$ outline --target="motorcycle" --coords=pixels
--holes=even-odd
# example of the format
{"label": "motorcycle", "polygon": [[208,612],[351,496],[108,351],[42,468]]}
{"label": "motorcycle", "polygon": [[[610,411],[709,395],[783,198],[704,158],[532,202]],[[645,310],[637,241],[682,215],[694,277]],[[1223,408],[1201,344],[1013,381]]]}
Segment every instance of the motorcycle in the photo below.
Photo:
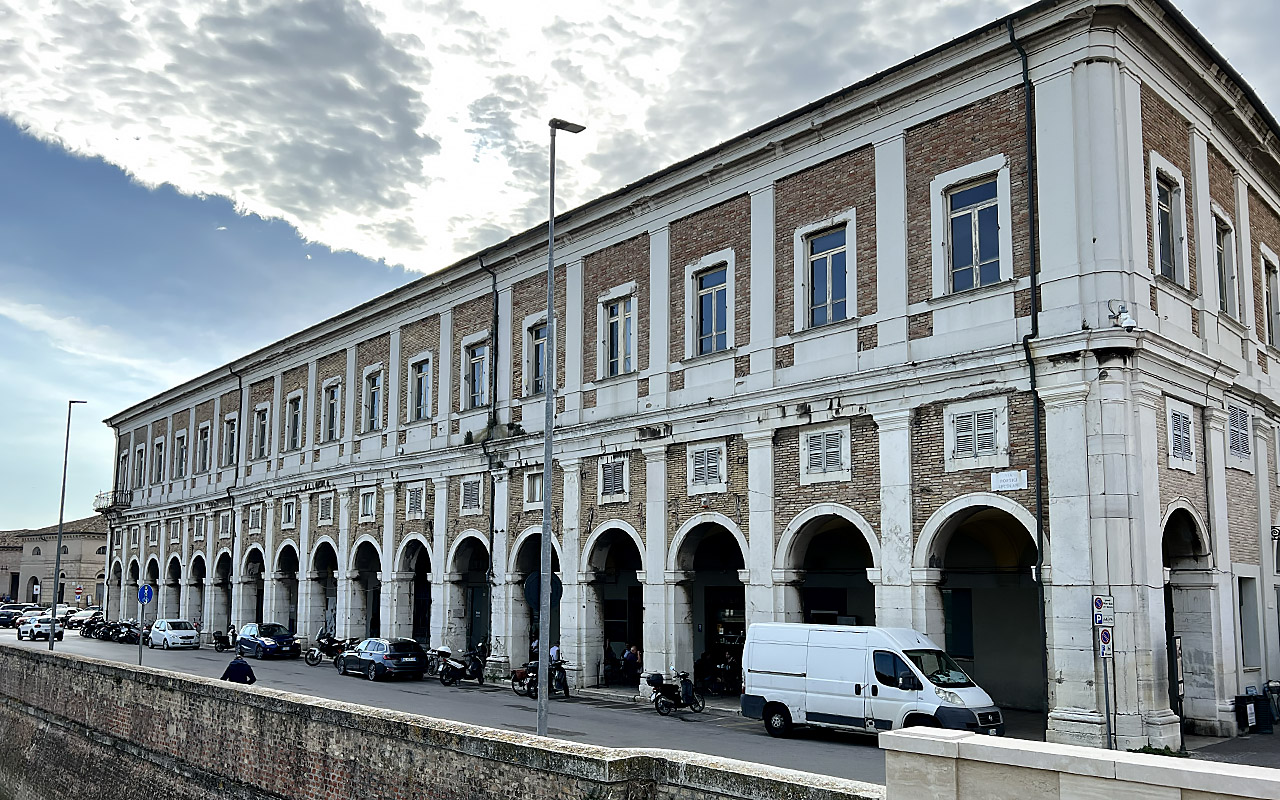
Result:
{"label": "motorcycle", "polygon": [[661,673],[650,673],[646,680],[654,690],[654,701],[655,709],[659,715],[666,716],[676,709],[687,708],[700,713],[705,707],[705,701],[701,693],[696,690],[687,672],[677,671],[673,669],[672,673],[679,683],[666,683]]}
{"label": "motorcycle", "polygon": [[326,658],[335,658],[352,644],[353,640],[336,638],[326,631],[321,631],[316,635],[315,644],[305,653],[304,660],[308,666],[317,666]]}
{"label": "motorcycle", "polygon": [[96,638],[96,634],[99,629],[107,624],[103,616],[99,615],[95,615],[86,621],[80,628],[80,636],[88,638]]}
{"label": "motorcycle", "polygon": [[[512,690],[518,695],[536,699],[538,694],[538,662],[533,660],[514,670],[511,679]],[[561,660],[553,660],[550,664],[549,685],[552,697],[559,693],[566,699],[570,696],[567,674],[565,666],[568,662]]]}
{"label": "motorcycle", "polygon": [[130,645],[137,644],[140,640],[142,633],[142,629],[137,623],[130,621],[125,621],[117,624],[111,633],[111,640],[118,643]]}
{"label": "motorcycle", "polygon": [[220,653],[232,649],[233,645],[232,641],[228,635],[219,630],[215,630],[212,635],[215,652]]}
{"label": "motorcycle", "polygon": [[459,658],[452,658],[450,647],[441,647],[437,652],[442,656],[439,671],[439,679],[443,685],[450,686],[462,679],[474,679],[482,686],[484,682],[484,663],[479,650],[469,650]]}

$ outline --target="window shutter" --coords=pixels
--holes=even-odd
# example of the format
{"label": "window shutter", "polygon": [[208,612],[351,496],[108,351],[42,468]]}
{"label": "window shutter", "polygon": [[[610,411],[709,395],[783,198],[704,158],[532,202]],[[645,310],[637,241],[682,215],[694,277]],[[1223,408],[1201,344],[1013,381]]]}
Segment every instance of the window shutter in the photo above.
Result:
{"label": "window shutter", "polygon": [[480,483],[477,479],[463,482],[462,489],[463,496],[462,501],[463,508],[468,509],[476,509],[480,508]]}
{"label": "window shutter", "polygon": [[620,494],[624,492],[623,471],[625,460],[612,460],[604,463],[602,467],[601,488],[601,494],[605,496]]}
{"label": "window shutter", "polygon": [[693,468],[692,481],[695,485],[700,484],[705,484],[709,482],[707,475],[707,463],[709,451],[705,449],[693,451]]}
{"label": "window shutter", "polygon": [[996,422],[996,412],[992,409],[975,412],[975,455],[994,454],[997,449]]}
{"label": "window shutter", "polygon": [[1175,411],[1171,415],[1171,452],[1174,458],[1185,460],[1193,459],[1190,436],[1190,416],[1179,412]]}
{"label": "window shutter", "polygon": [[710,448],[704,451],[706,459],[706,478],[705,482],[709,484],[716,484],[721,482],[719,459],[720,452],[719,448]]}
{"label": "window shutter", "polygon": [[824,472],[839,472],[843,470],[842,443],[843,437],[842,432],[836,431],[824,433]]}
{"label": "window shutter", "polygon": [[1250,455],[1249,430],[1249,413],[1244,409],[1229,405],[1230,448],[1233,454],[1239,457],[1246,458]]}
{"label": "window shutter", "polygon": [[319,499],[319,511],[318,516],[321,521],[332,521],[332,496],[326,496]]}
{"label": "window shutter", "polygon": [[820,433],[815,433],[806,435],[807,449],[807,466],[806,471],[810,473],[819,473],[824,471],[825,458],[824,457],[824,435]]}
{"label": "window shutter", "polygon": [[411,488],[408,493],[407,506],[408,513],[422,513],[422,498],[423,490],[420,488]]}
{"label": "window shutter", "polygon": [[953,425],[955,440],[955,457],[959,458],[972,457],[976,455],[975,444],[975,414],[969,413],[953,416]]}

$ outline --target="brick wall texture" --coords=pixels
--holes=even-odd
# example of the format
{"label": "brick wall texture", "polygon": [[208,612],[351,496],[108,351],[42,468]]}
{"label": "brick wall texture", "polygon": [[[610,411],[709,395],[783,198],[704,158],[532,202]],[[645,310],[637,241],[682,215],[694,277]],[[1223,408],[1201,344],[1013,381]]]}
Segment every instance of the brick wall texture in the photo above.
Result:
{"label": "brick wall texture", "polygon": [[[512,393],[518,397],[531,396],[530,386],[525,385],[529,379],[525,374],[525,364],[532,366],[531,353],[526,351],[528,344],[524,325],[527,317],[538,316],[545,320],[546,298],[546,276],[544,272],[518,282],[512,286],[512,340],[507,346],[512,349],[508,352],[512,366]],[[565,337],[567,271],[564,265],[558,265],[555,276],[553,304],[556,316],[556,387],[564,387],[565,363]],[[506,358],[499,354],[499,363]]]}
{"label": "brick wall texture", "polygon": [[880,527],[880,467],[878,431],[871,416],[861,416],[839,422],[850,430],[852,480],[816,483],[807,485],[800,485],[800,437],[806,428],[783,428],[774,437],[774,473],[775,545],[795,517],[807,508],[820,503],[837,503],[849,507],[867,520],[873,530],[861,531],[864,536],[874,539]]}
{"label": "brick wall texture", "polygon": [[648,368],[649,332],[649,238],[647,232],[594,253],[584,258],[583,273],[583,372],[584,380],[592,380],[598,376],[597,353],[599,349],[597,338],[600,310],[599,296],[615,287],[634,280],[636,286],[633,309],[636,330],[637,348],[633,356],[633,370],[642,371]]}
{"label": "brick wall texture", "polygon": [[1168,467],[1168,409],[1162,405],[1157,422],[1157,453],[1161,510],[1165,510],[1174,500],[1185,499],[1202,519],[1208,519],[1205,479],[1205,433],[1200,408],[1193,408],[1193,452],[1196,463],[1196,474]]}
{"label": "brick wall texture", "polygon": [[734,250],[734,303],[729,312],[735,346],[744,346],[749,340],[750,279],[750,199],[744,194],[671,223],[670,230],[670,303],[670,358],[674,363],[684,359],[686,335],[685,314],[685,295],[695,291],[693,283],[685,287],[685,267],[713,253],[730,248]]}
{"label": "brick wall texture", "polygon": [[[642,541],[647,541],[645,525],[646,476],[645,457],[640,450],[628,452],[629,498],[628,503],[610,503],[597,506],[599,477],[599,457],[590,457],[582,460],[581,500],[580,509],[580,540],[585,543],[587,537],[604,522],[610,520],[621,520],[630,524],[640,534]],[[586,563],[585,559],[579,563]]]}
{"label": "brick wall texture", "polygon": [[[1192,208],[1193,191],[1190,146],[1190,129],[1187,121],[1147,84],[1143,84],[1140,92],[1144,161],[1144,176],[1150,181],[1151,169],[1150,153],[1153,149],[1162,157],[1181,171],[1185,182],[1183,186],[1183,219],[1188,221],[1186,228],[1188,258],[1187,271],[1190,277],[1189,287],[1193,294],[1199,294],[1198,277],[1196,273],[1196,244]],[[1154,211],[1151,200],[1150,187],[1144,194],[1147,199],[1147,231],[1154,231]],[[1156,250],[1151,249],[1150,262],[1153,275],[1159,275]]]}

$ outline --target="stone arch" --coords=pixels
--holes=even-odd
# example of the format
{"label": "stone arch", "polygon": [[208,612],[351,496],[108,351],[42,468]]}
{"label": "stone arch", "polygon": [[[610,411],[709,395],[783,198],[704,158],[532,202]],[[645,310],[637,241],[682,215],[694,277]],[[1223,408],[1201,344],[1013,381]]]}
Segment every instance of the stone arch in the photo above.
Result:
{"label": "stone arch", "polygon": [[[508,557],[507,574],[511,575],[516,573],[518,557],[521,549],[530,538],[541,533],[541,524],[530,526],[520,533],[514,541],[509,551]],[[563,564],[563,556],[558,538],[553,535],[551,541],[554,553],[557,559]]]}
{"label": "stone arch", "polygon": [[993,508],[1005,512],[1022,525],[1032,539],[1032,548],[1036,547],[1035,534],[1037,528],[1035,516],[1020,504],[1002,495],[984,492],[976,492],[956,497],[944,504],[933,513],[922,528],[913,553],[912,568],[926,568],[930,566],[930,557],[934,556],[940,559],[947,542],[939,535],[947,531],[947,527],[959,513],[969,509]]}
{"label": "stone arch", "polygon": [[626,521],[615,518],[606,521],[597,526],[591,533],[583,546],[581,564],[588,565],[592,555],[602,536],[610,530],[621,530],[632,540],[641,556],[641,564],[645,564],[646,551],[643,540],[636,528]]}
{"label": "stone arch", "polygon": [[351,544],[350,551],[348,555],[348,570],[355,570],[356,557],[358,551],[363,544],[368,543],[372,546],[376,553],[383,569],[385,569],[385,561],[380,542],[376,538],[369,534],[363,534]]}
{"label": "stone arch", "polygon": [[487,538],[479,531],[475,529],[467,529],[458,535],[450,546],[446,560],[446,571],[453,571],[455,564],[455,559],[460,546],[468,539],[476,539],[487,554],[491,555]]}
{"label": "stone arch", "polygon": [[328,535],[323,535],[314,542],[311,551],[308,555],[308,567],[310,571],[317,571],[315,560],[322,546],[328,544],[335,556],[335,563],[340,564],[336,557],[339,551],[337,543]]}
{"label": "stone arch", "polygon": [[292,548],[296,557],[299,554],[300,550],[296,542],[291,538],[283,541],[276,549],[272,563],[274,571],[280,571],[280,562],[281,556],[286,548]]}
{"label": "stone arch", "polygon": [[242,575],[247,575],[247,568],[251,555],[256,551],[265,568],[267,563],[266,559],[266,555],[262,547],[256,543],[246,548],[242,556],[242,562],[240,566],[240,571]]}
{"label": "stone arch", "polygon": [[[702,512],[694,515],[679,528],[674,536],[668,552],[666,569],[671,572],[681,569],[682,550],[690,533],[701,525],[709,523],[717,525],[728,531],[738,543],[744,562],[748,557],[749,549],[747,541],[738,525],[724,515],[717,512]],[[687,558],[692,560],[692,553],[688,553]]]}
{"label": "stone arch", "polygon": [[1192,523],[1187,532],[1191,535],[1191,541],[1186,542],[1190,550],[1203,557],[1211,563],[1213,559],[1213,550],[1207,535],[1208,528],[1203,517],[1185,497],[1178,497],[1167,504],[1160,522],[1160,527],[1162,542],[1162,550],[1167,544],[1164,540],[1171,528],[1170,522],[1176,522],[1178,517],[1185,513]]}
{"label": "stone arch", "polygon": [[825,516],[834,516],[842,518],[854,526],[863,537],[871,553],[873,568],[881,567],[881,557],[878,536],[868,521],[857,512],[847,506],[836,503],[819,503],[805,509],[795,516],[783,530],[775,554],[774,569],[787,569],[791,561],[791,553],[801,532],[808,523]]}
{"label": "stone arch", "polygon": [[422,551],[426,553],[428,560],[430,560],[432,550],[430,541],[423,535],[419,533],[412,533],[405,536],[403,540],[397,549],[393,563],[396,570],[407,570],[412,568],[406,562],[407,552],[411,543],[416,542],[421,545]]}

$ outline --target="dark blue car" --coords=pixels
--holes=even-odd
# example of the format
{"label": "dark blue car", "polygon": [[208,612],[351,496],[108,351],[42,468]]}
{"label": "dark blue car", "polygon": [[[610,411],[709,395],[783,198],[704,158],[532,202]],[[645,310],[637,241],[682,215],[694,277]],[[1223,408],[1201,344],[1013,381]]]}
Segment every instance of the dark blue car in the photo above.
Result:
{"label": "dark blue car", "polygon": [[250,623],[243,626],[236,641],[236,650],[239,655],[251,654],[256,658],[271,656],[297,658],[302,654],[301,645],[292,632],[282,625],[274,623]]}

